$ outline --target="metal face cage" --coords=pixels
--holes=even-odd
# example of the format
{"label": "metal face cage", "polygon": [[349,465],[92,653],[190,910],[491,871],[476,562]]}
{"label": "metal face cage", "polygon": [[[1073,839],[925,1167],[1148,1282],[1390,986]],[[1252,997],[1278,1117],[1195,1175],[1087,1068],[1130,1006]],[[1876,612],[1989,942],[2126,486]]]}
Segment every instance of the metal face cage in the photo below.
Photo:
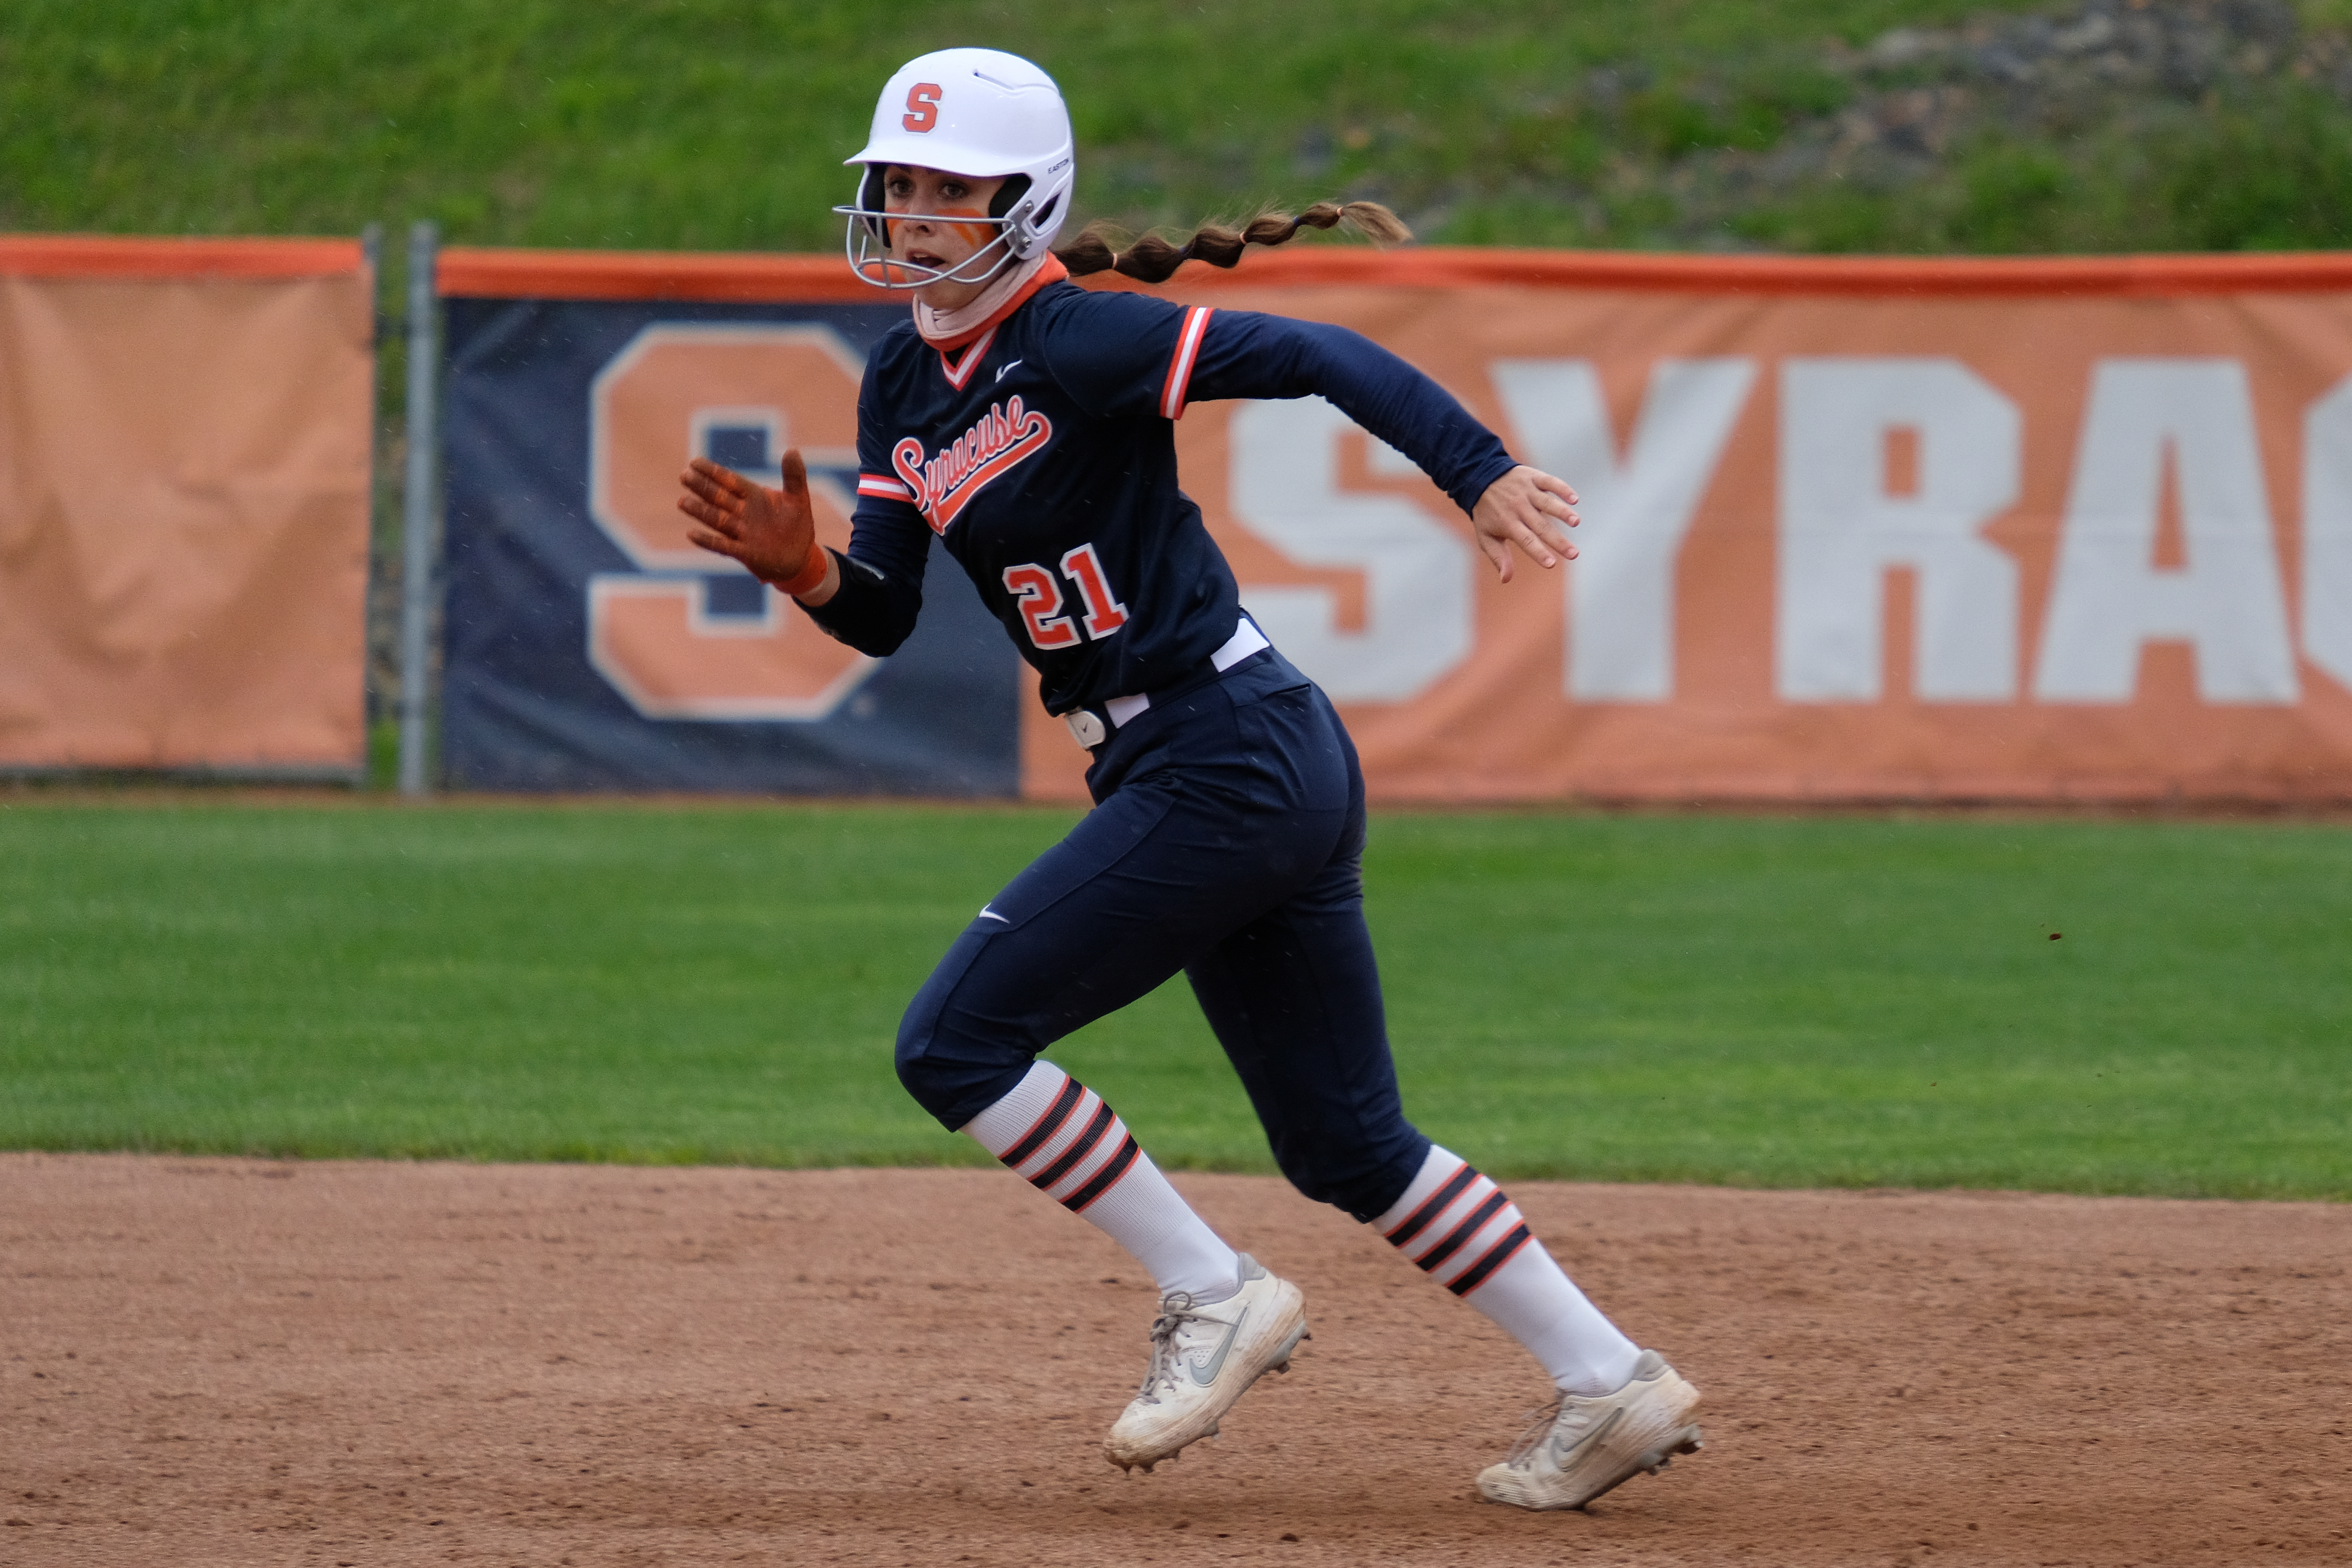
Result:
{"label": "metal face cage", "polygon": [[[1034,198],[1024,197],[1005,216],[982,217],[890,211],[866,206],[862,179],[859,202],[835,206],[830,210],[848,219],[844,249],[849,266],[863,282],[889,290],[917,289],[936,282],[986,283],[1014,263],[1037,237],[1030,218]],[[950,268],[935,268],[889,258],[886,234],[888,222],[920,221],[955,225],[989,224],[998,230],[996,237]]]}

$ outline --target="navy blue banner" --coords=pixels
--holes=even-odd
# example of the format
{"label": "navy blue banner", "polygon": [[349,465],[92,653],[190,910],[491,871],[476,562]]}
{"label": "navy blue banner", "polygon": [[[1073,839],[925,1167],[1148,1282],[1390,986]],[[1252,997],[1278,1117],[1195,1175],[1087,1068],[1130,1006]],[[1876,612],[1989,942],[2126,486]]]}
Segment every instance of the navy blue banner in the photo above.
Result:
{"label": "navy blue banner", "polygon": [[810,464],[823,542],[845,546],[856,486],[855,397],[866,350],[906,307],[448,299],[446,443],[447,571],[442,759],[449,786],[489,790],[650,790],[1009,796],[1019,791],[1018,658],[950,559],[935,543],[920,626],[898,654],[876,662],[832,641],[781,595],[687,542],[675,475],[696,452],[772,483],[784,447],[801,447]]}

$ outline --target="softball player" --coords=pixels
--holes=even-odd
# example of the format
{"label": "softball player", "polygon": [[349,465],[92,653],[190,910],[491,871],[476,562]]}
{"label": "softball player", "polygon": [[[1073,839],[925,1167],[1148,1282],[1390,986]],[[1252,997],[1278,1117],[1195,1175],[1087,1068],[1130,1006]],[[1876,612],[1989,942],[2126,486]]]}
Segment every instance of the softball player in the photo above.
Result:
{"label": "softball player", "polygon": [[[1172,423],[1198,400],[1322,395],[1421,465],[1472,518],[1479,546],[1507,582],[1515,549],[1548,568],[1572,554],[1573,490],[1522,464],[1445,392],[1367,339],[1327,326],[1074,287],[1068,274],[1110,268],[1155,282],[1192,256],[1232,266],[1245,241],[1281,243],[1301,220],[1263,217],[1241,234],[1205,228],[1182,247],[1150,240],[1117,256],[1093,233],[1054,253],[1074,184],[1074,144],[1058,89],[1035,65],[996,51],[952,48],[914,59],[882,91],[848,216],[850,263],[868,283],[910,294],[913,313],[872,352],[859,397],[859,500],[846,554],[816,547],[801,458],[788,453],[777,490],[698,458],[682,477],[694,538],[793,595],[827,633],[877,658],[897,649],[918,619],[929,539],[938,534],[1039,677],[1041,699],[1090,752],[1091,814],[979,911],[908,1009],[896,1047],[899,1078],[924,1108],[1129,1249],[1161,1291],[1146,1380],[1105,1441],[1112,1463],[1148,1469],[1208,1434],[1256,1377],[1286,1366],[1308,1330],[1299,1290],[1219,1237],[1185,1204],[1108,1106],[1040,1055],[1056,1040],[1150,991],[1181,967],[1260,1117],[1281,1170],[1305,1195],[1345,1208],[1525,1344],[1552,1376],[1561,1398],[1507,1458],[1478,1477],[1485,1497],[1532,1509],[1572,1508],[1698,1444],[1697,1393],[1658,1355],[1628,1341],[1570,1281],[1496,1185],[1403,1118],[1360,893],[1365,791],[1353,748],[1328,700],[1249,620],[1228,566],[1177,482]],[[1404,237],[1385,208],[1312,208],[1304,220]]]}

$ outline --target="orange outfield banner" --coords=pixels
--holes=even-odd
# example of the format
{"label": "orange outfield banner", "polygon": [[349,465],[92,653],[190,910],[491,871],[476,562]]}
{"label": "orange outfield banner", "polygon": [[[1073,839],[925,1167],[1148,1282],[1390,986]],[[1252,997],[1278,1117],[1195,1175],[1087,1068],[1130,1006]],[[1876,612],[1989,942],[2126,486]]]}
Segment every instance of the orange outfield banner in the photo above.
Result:
{"label": "orange outfield banner", "polygon": [[363,656],[373,406],[373,282],[355,242],[139,239],[0,237],[0,769],[163,768],[317,776],[353,773],[364,763]]}
{"label": "orange outfield banner", "polygon": [[476,298],[691,301],[767,301],[874,303],[886,298],[882,291],[857,279],[840,257],[750,253],[627,252],[452,247],[437,258],[436,286],[441,295]]}
{"label": "orange outfield banner", "polygon": [[362,243],[347,239],[261,239],[226,237],[156,238],[142,237],[55,235],[0,235],[0,275],[66,279],[125,278],[165,279],[200,277],[268,279],[338,276],[355,272],[364,265]]}
{"label": "orange outfield banner", "polygon": [[[1255,257],[1232,275],[1187,268],[1164,298],[1334,322],[1365,332],[1444,383],[1527,461],[1565,477],[1583,493],[1580,560],[1552,574],[1522,561],[1504,585],[1475,551],[1467,520],[1410,464],[1322,401],[1191,405],[1177,431],[1184,482],[1235,568],[1247,610],[1342,706],[1376,798],[1391,802],[1889,800],[2315,802],[2352,800],[2352,257],[1936,260],[1562,257],[1421,250],[1384,257],[1320,249]],[[1024,793],[1079,800],[1085,753],[1034,706],[1024,721]]]}
{"label": "orange outfield banner", "polygon": [[[1208,298],[1231,289],[1319,284],[1455,289],[1494,286],[1718,293],[1875,295],[2141,295],[2352,290],[2352,254],[2305,253],[1935,258],[1863,257],[1705,256],[1420,247],[1384,253],[1310,243],[1282,250],[1253,250],[1234,272],[1188,264],[1169,289]],[[442,295],[528,299],[888,302],[884,291],[858,280],[839,255],[739,252],[592,251],[453,247],[440,252],[436,279]],[[1081,280],[1088,288],[1144,289],[1121,277],[1099,274]],[[0,237],[0,271],[8,270],[9,240]]]}
{"label": "orange outfield banner", "polygon": [[[1190,405],[1177,431],[1185,482],[1236,568],[1249,611],[1342,705],[1377,796],[1389,802],[1916,800],[2308,802],[2352,801],[2352,254],[1948,258],[1718,257],[1305,246],[1253,254],[1231,273],[1190,265],[1157,294],[1181,302],[1276,312],[1353,327],[1407,357],[1452,390],[1526,460],[1566,477],[1584,493],[1580,560],[1549,574],[1523,561],[1507,586],[1478,557],[1465,517],[1410,465],[1322,402]],[[449,250],[440,263],[445,295],[666,301],[877,301],[835,257]],[[1023,791],[1034,798],[1083,799],[1084,752],[1032,702],[1023,721]]]}

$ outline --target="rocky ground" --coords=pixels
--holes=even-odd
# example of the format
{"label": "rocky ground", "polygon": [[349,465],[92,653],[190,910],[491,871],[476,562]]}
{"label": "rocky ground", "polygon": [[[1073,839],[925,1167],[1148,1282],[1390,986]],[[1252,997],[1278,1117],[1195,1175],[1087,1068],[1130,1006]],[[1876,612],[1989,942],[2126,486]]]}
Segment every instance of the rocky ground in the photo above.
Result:
{"label": "rocky ground", "polygon": [[1799,121],[1769,150],[1697,151],[1678,161],[1668,180],[1685,198],[1684,224],[1722,224],[1746,205],[1827,180],[1882,190],[1927,183],[1948,172],[1972,145],[2042,142],[2055,151],[2110,137],[2168,129],[2199,111],[2209,113],[2303,86],[2352,107],[2352,47],[2342,34],[2305,31],[2286,0],[2087,0],[2077,6],[2022,16],[1986,16],[1958,29],[1896,28],[1856,50],[1832,47],[1822,57],[1824,68],[1847,84],[1853,97],[1836,111]]}
{"label": "rocky ground", "polygon": [[[2352,36],[2308,22],[2289,0],[2083,0],[2031,13],[1988,12],[1956,28],[1898,27],[1864,44],[1799,41],[1749,59],[1611,64],[1504,109],[1474,170],[1441,172],[1411,122],[1307,127],[1292,150],[1291,178],[1341,177],[1351,194],[1391,201],[1426,237],[1454,242],[1681,248],[1936,252],[2265,248],[2352,244]],[[1137,167],[1137,177],[1181,187],[1181,174]]]}

